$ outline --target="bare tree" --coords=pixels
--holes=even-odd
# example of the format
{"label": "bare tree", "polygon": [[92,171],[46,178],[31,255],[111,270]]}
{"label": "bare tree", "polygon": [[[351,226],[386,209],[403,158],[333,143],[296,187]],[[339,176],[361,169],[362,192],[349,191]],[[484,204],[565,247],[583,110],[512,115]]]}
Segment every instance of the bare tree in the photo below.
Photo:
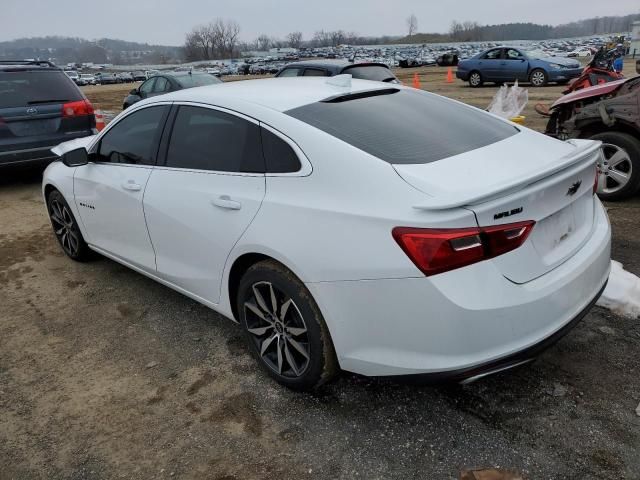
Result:
{"label": "bare tree", "polygon": [[303,36],[302,32],[297,31],[299,32],[293,32],[287,35],[287,44],[288,42],[289,47],[298,49],[301,45]]}
{"label": "bare tree", "polygon": [[408,36],[411,37],[417,32],[418,24],[418,20],[415,14],[412,13],[406,20],[406,23],[408,32]]}
{"label": "bare tree", "polygon": [[265,34],[261,34],[256,40],[257,48],[260,51],[265,51],[269,49],[272,43],[272,41],[270,37]]}
{"label": "bare tree", "polygon": [[236,21],[231,20],[227,21],[218,18],[208,24],[195,27],[185,36],[184,53],[186,58],[190,60],[208,60],[218,58],[231,58],[237,50],[240,28]]}

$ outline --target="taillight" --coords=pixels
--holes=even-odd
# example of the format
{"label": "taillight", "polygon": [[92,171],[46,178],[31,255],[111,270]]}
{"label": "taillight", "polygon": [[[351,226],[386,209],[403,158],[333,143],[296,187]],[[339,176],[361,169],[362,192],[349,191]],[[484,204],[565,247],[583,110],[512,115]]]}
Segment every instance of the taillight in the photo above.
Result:
{"label": "taillight", "polygon": [[81,100],[79,101],[71,102],[63,104],[62,111],[63,117],[70,117],[92,115],[94,114],[94,110],[92,104],[87,100]]}
{"label": "taillight", "polygon": [[392,234],[395,240],[418,268],[427,276],[438,274],[502,255],[519,247],[526,241],[535,223],[534,221],[521,222],[490,227],[453,229],[428,229],[405,227],[397,227],[393,229]]}

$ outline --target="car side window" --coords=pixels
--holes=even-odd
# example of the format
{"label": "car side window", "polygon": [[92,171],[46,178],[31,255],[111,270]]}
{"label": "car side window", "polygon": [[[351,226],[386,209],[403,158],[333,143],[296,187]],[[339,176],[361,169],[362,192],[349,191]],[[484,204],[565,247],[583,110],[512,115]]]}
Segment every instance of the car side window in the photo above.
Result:
{"label": "car side window", "polygon": [[97,153],[97,161],[122,164],[145,165],[154,165],[158,146],[168,106],[155,106],[142,109],[128,115],[107,131],[100,141]]}
{"label": "car side window", "polygon": [[180,106],[175,119],[167,152],[166,167],[229,172],[265,173],[264,160],[261,148],[260,130],[258,125],[237,116],[207,108],[187,106]]}
{"label": "car side window", "polygon": [[168,92],[170,88],[170,84],[168,80],[166,78],[162,77],[156,77],[156,79],[155,83],[153,87],[153,93],[163,93]]}
{"label": "car side window", "polygon": [[273,133],[265,128],[261,128],[262,145],[266,166],[267,173],[292,173],[301,170],[301,164],[299,159],[295,152],[290,145]]}
{"label": "car side window", "polygon": [[299,75],[300,69],[298,68],[286,68],[277,76],[280,77],[295,77]]}
{"label": "car side window", "polygon": [[139,88],[140,92],[148,95],[149,94],[153,91],[154,87],[157,77],[154,77],[144,82]]}
{"label": "car side window", "polygon": [[483,59],[499,59],[501,55],[502,49],[495,49],[487,52],[483,57]]}
{"label": "car side window", "polygon": [[514,49],[506,49],[505,54],[505,59],[508,60],[517,60],[524,59],[524,58],[523,54],[519,51]]}
{"label": "car side window", "polygon": [[303,74],[303,76],[327,76],[327,72],[326,71],[322,69],[310,68],[306,68]]}

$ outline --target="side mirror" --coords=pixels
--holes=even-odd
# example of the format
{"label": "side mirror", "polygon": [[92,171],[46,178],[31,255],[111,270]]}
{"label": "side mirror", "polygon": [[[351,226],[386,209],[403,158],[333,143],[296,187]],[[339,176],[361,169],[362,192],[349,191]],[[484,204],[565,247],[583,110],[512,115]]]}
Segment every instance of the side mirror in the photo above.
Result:
{"label": "side mirror", "polygon": [[62,163],[68,167],[75,167],[85,165],[89,162],[89,157],[86,148],[82,147],[69,151],[62,155]]}
{"label": "side mirror", "polygon": [[134,95],[139,96],[139,92],[137,88],[132,89],[129,93],[130,95]]}

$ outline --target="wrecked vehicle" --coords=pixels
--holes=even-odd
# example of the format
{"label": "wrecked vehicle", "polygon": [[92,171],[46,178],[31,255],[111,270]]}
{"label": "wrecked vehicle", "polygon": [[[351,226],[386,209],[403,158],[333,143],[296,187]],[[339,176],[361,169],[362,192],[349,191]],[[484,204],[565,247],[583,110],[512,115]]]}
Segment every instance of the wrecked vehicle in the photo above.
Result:
{"label": "wrecked vehicle", "polygon": [[562,140],[577,138],[599,140],[603,142],[603,156],[599,169],[598,194],[603,200],[621,200],[636,194],[640,188],[640,76],[632,78],[619,80],[575,91],[558,99],[550,108],[550,116],[545,133]]}

